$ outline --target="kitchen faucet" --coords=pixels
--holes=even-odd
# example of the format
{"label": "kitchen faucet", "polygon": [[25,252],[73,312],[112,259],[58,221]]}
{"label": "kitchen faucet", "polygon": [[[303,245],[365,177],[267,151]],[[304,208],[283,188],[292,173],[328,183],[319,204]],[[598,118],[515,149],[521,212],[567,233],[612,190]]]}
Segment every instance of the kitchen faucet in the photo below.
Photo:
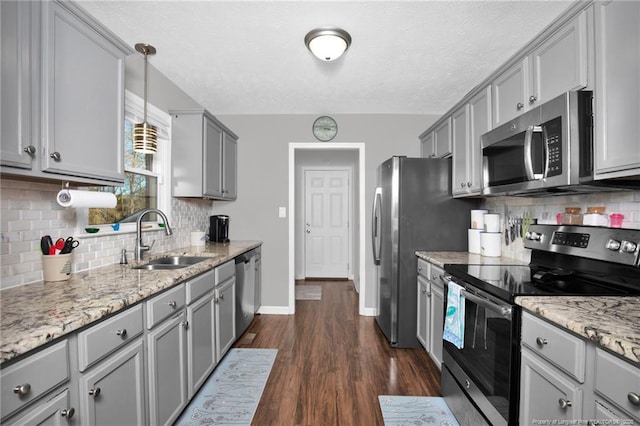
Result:
{"label": "kitchen faucet", "polygon": [[140,212],[136,220],[136,244],[134,252],[135,260],[142,260],[144,252],[150,250],[153,245],[153,243],[149,246],[143,244],[142,239],[141,225],[142,219],[146,214],[155,212],[161,216],[164,221],[165,225],[165,231],[166,235],[171,235],[172,231],[167,218],[165,214],[161,210],[153,208],[148,208],[150,209],[145,209]]}

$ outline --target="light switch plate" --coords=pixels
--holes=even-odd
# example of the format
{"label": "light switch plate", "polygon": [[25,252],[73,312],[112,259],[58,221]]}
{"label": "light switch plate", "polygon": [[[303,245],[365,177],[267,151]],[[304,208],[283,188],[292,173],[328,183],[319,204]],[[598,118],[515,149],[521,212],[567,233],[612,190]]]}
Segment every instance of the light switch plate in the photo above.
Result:
{"label": "light switch plate", "polygon": [[279,218],[286,218],[286,207],[279,207]]}

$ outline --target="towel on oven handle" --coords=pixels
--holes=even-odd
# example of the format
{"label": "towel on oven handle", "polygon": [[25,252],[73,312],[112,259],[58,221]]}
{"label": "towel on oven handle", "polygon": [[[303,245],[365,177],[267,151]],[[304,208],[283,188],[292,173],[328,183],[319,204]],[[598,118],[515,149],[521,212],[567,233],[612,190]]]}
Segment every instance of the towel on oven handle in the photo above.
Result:
{"label": "towel on oven handle", "polygon": [[461,350],[464,346],[465,311],[465,302],[464,297],[461,292],[462,287],[451,281],[448,282],[447,300],[443,336],[444,339],[450,342]]}

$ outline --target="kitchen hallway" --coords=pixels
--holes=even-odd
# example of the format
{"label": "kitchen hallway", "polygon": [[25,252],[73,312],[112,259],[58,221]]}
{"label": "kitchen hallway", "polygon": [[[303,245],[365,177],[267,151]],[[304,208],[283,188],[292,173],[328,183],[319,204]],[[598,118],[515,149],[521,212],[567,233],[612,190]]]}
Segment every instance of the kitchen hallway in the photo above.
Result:
{"label": "kitchen hallway", "polygon": [[296,315],[257,315],[251,326],[233,347],[242,348],[278,348],[278,354],[253,420],[252,425],[384,425],[378,401],[378,395],[438,396],[440,392],[440,372],[424,349],[394,349],[390,347],[375,323],[375,318],[358,316],[358,296],[351,281],[315,281],[300,282],[322,286],[322,300],[296,300]]}

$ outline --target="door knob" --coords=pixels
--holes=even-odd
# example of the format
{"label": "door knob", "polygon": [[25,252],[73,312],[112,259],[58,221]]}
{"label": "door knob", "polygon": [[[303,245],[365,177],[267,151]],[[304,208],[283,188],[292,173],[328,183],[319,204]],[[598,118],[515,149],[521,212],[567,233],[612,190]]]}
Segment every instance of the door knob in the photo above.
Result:
{"label": "door knob", "polygon": [[13,392],[16,394],[21,397],[25,396],[30,393],[31,387],[32,386],[28,383],[24,383],[26,384],[19,385],[15,387],[14,386]]}
{"label": "door knob", "polygon": [[54,161],[59,162],[61,160],[61,156],[59,152],[54,152],[50,154],[50,159],[51,157]]}
{"label": "door knob", "polygon": [[121,336],[123,338],[125,338],[127,335],[127,330],[125,329],[120,329],[116,331],[116,335]]}
{"label": "door knob", "polygon": [[29,145],[23,149],[24,152],[31,156],[34,156],[36,152],[36,148],[32,145]]}
{"label": "door knob", "polygon": [[309,233],[307,234],[311,233],[311,230],[307,228],[306,231],[306,233]]}
{"label": "door knob", "polygon": [[61,416],[66,418],[69,419],[73,417],[75,413],[75,409],[73,408],[69,408],[71,409],[65,409],[60,412],[60,414]]}
{"label": "door knob", "polygon": [[88,393],[89,395],[94,397],[94,398],[98,397],[101,393],[101,388],[97,387],[89,390]]}
{"label": "door knob", "polygon": [[520,110],[524,108],[524,104],[520,102],[518,102],[516,106],[517,110]]}
{"label": "door knob", "polygon": [[565,409],[572,406],[572,402],[563,398],[561,398],[558,400],[560,407],[560,408]]}

